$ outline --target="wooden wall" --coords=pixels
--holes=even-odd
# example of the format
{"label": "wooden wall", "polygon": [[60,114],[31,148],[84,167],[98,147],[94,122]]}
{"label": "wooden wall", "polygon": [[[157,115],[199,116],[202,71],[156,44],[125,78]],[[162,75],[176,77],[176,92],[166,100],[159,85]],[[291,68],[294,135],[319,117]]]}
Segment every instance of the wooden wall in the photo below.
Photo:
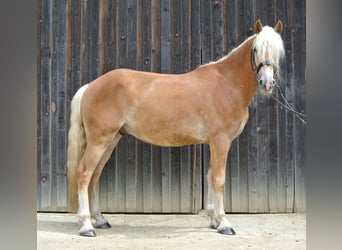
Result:
{"label": "wooden wall", "polygon": [[[283,79],[281,87],[288,101],[300,112],[305,112],[305,31],[305,1],[196,0],[189,1],[173,0],[129,0],[125,1],[113,0],[74,1],[68,0],[38,0],[38,31],[37,35],[38,91],[38,191],[37,210],[42,211],[65,211],[67,198],[66,167],[66,150],[69,108],[71,98],[79,87],[107,71],[123,67],[155,72],[174,73],[186,72],[210,61],[219,59],[251,35],[254,22],[259,17],[264,24],[274,25],[279,18],[286,25],[283,35],[286,51],[286,59],[283,65]],[[305,212],[305,183],[304,179],[305,155],[305,126],[290,112],[284,109],[272,99],[257,94],[250,105],[250,118],[243,133],[233,144],[230,152],[226,177],[225,200],[226,212]],[[203,203],[206,199],[206,175],[209,159],[209,146],[195,145],[177,148],[166,148],[151,146],[128,136],[120,141],[101,177],[101,204],[104,212],[193,213],[203,208]]]}

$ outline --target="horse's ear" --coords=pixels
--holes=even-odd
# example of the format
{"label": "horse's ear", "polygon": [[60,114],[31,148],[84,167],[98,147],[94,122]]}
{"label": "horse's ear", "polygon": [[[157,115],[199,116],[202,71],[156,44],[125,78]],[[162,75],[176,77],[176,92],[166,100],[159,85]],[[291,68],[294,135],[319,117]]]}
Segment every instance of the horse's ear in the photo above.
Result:
{"label": "horse's ear", "polygon": [[261,33],[261,31],[263,27],[261,22],[259,18],[255,23],[254,26],[254,32],[258,34],[260,31]]}
{"label": "horse's ear", "polygon": [[281,20],[278,20],[277,24],[275,25],[274,29],[277,33],[281,34],[283,30],[283,24]]}

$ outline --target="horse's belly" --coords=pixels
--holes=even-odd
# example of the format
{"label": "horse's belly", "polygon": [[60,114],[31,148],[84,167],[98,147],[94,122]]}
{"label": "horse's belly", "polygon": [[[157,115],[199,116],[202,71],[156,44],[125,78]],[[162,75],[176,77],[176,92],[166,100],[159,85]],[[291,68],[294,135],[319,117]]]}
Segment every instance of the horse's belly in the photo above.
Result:
{"label": "horse's belly", "polygon": [[162,121],[155,121],[151,120],[150,122],[137,122],[129,124],[129,123],[124,126],[124,131],[128,134],[132,135],[141,140],[148,143],[160,146],[180,146],[194,144],[206,143],[207,139],[206,130],[202,123],[198,123],[196,124],[192,123],[188,123],[185,125],[181,125],[181,122],[177,121],[166,123]]}

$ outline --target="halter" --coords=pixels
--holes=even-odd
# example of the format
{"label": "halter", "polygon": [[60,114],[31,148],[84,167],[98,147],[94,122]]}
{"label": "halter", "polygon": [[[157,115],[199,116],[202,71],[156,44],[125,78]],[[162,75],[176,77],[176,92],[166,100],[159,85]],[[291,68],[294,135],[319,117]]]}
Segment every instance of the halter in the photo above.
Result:
{"label": "halter", "polygon": [[259,71],[260,71],[262,67],[267,66],[272,66],[272,67],[274,71],[274,75],[276,72],[276,70],[274,66],[271,62],[272,61],[268,60],[263,61],[257,66],[255,62],[255,57],[253,47],[251,50],[251,61],[252,67],[258,81],[260,80],[260,78]]}

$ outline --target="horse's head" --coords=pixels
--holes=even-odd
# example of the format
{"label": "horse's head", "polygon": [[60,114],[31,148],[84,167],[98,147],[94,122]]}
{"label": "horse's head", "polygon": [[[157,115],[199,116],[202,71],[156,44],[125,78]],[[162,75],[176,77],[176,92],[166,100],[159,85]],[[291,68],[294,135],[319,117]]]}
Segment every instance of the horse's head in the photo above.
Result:
{"label": "horse's head", "polygon": [[254,27],[254,30],[256,34],[256,37],[253,43],[252,48],[251,54],[252,66],[255,73],[261,89],[261,93],[265,95],[270,95],[272,92],[275,85],[275,80],[280,74],[280,70],[279,66],[280,60],[284,55],[284,47],[282,39],[280,35],[283,29],[283,23],[279,20],[274,28],[267,26],[263,27],[261,21],[257,20]]}

